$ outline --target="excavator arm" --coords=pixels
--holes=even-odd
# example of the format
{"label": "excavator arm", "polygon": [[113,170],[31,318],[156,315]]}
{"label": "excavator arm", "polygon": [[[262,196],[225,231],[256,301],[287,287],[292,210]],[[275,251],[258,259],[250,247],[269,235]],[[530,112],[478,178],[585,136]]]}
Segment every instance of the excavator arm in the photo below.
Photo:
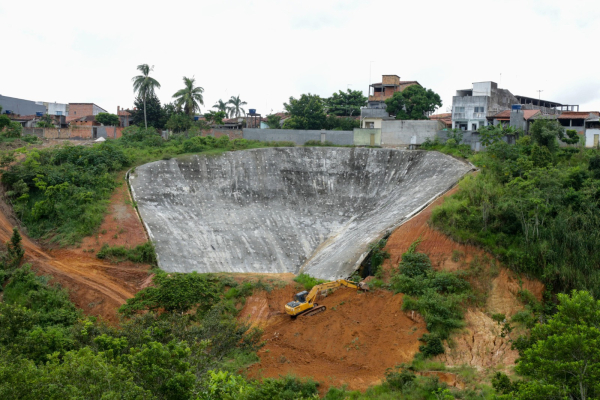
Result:
{"label": "excavator arm", "polygon": [[306,298],[307,303],[312,303],[316,297],[319,292],[339,287],[344,286],[351,288],[358,289],[359,287],[356,283],[343,279],[338,279],[340,280],[328,282],[314,286],[309,293]]}
{"label": "excavator arm", "polygon": [[303,295],[307,292],[301,292],[294,297],[295,301],[286,304],[285,309],[287,314],[294,318],[299,315],[313,315],[325,311],[326,307],[322,305],[320,307],[314,302],[319,292],[330,289],[333,289],[342,286],[357,289],[368,290],[368,288],[362,283],[357,284],[353,282],[344,279],[315,285],[304,299],[299,295]]}

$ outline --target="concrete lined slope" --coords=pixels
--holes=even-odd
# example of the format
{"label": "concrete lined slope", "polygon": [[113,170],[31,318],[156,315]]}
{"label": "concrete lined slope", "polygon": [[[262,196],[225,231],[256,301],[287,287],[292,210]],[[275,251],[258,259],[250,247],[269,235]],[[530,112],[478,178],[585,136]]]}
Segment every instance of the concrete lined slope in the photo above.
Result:
{"label": "concrete lined slope", "polygon": [[353,148],[271,148],[226,153],[220,156],[194,156],[151,163],[138,167],[130,177],[131,187],[141,215],[155,244],[161,269],[172,272],[306,272],[325,280],[349,276],[367,252],[369,244],[403,222],[410,214],[450,187],[472,167],[467,164],[440,153],[432,152]]}

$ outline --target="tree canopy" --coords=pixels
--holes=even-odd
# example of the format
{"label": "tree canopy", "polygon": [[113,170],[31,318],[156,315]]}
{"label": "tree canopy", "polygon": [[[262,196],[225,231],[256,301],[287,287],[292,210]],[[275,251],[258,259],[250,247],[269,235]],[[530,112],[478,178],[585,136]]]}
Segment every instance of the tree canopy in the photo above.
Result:
{"label": "tree canopy", "polygon": [[413,85],[408,87],[401,92],[394,93],[393,96],[385,101],[386,107],[386,111],[391,115],[395,115],[396,119],[407,120],[414,120],[427,119],[429,114],[433,113],[437,108],[442,106],[442,102],[440,96],[431,90],[417,85]]}
{"label": "tree canopy", "polygon": [[543,119],[538,119],[530,126],[530,135],[534,142],[540,146],[546,147],[552,154],[558,150],[559,146],[557,138],[564,136],[564,129],[557,120]]}
{"label": "tree canopy", "polygon": [[119,118],[117,115],[109,113],[100,113],[96,115],[96,121],[106,126],[118,126],[120,122],[119,123]]}
{"label": "tree canopy", "polygon": [[367,98],[363,95],[362,91],[348,89],[345,92],[340,90],[338,93],[333,93],[331,97],[327,98],[325,102],[328,114],[339,116],[360,116],[360,108],[367,104]]}
{"label": "tree canopy", "polygon": [[241,107],[247,104],[246,102],[241,100],[239,95],[237,96],[232,96],[228,102],[226,103],[229,105],[227,109],[230,117],[239,117],[244,115],[245,113],[245,109]]}
{"label": "tree canopy", "polygon": [[[155,94],[151,94],[145,101],[146,111],[144,114],[144,101],[142,97],[138,96],[134,102],[134,110],[129,111],[132,115],[134,124],[141,126],[147,125],[158,129],[164,128],[167,120],[166,110],[161,106],[161,102]],[[164,107],[167,108],[168,104]]]}
{"label": "tree canopy", "polygon": [[303,130],[320,129],[325,125],[326,117],[323,101],[320,96],[309,94],[302,94],[299,99],[290,96],[289,103],[284,103],[284,107],[286,111],[291,116],[284,122],[283,129],[299,129]]}
{"label": "tree canopy", "polygon": [[195,85],[195,77],[189,78],[184,76],[183,81],[185,87],[176,92],[173,96],[176,105],[183,108],[183,110],[188,116],[193,117],[196,111],[200,112],[200,105],[204,105],[202,92],[203,94],[204,90],[203,88]]}
{"label": "tree canopy", "polygon": [[153,71],[153,66],[151,67],[147,64],[142,64],[137,66],[137,68],[141,73],[141,75],[134,76],[132,79],[134,92],[138,94],[138,96],[142,98],[144,114],[144,119],[145,127],[147,128],[146,110],[146,106],[145,106],[147,98],[155,94],[155,89],[159,89],[161,87],[159,82],[155,79],[148,75]]}
{"label": "tree canopy", "polygon": [[517,371],[531,379],[519,386],[519,399],[536,399],[541,398],[554,399],[591,399],[600,397],[600,301],[594,299],[587,291],[573,291],[571,295],[558,294],[558,312],[544,324],[538,324],[531,329],[530,347],[523,351],[521,358],[518,360]]}
{"label": "tree canopy", "polygon": [[227,102],[225,102],[221,99],[220,99],[212,106],[218,110],[216,111],[221,111],[227,113],[228,111],[228,109]]}

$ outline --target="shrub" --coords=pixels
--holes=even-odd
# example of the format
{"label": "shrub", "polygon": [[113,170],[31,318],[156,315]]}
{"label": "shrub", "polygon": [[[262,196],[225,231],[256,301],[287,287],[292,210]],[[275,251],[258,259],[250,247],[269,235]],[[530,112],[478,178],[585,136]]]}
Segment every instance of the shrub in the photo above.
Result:
{"label": "shrub", "polygon": [[302,273],[295,277],[294,281],[299,283],[303,286],[305,290],[310,290],[316,285],[326,282],[325,280],[318,279],[304,273]]}
{"label": "shrub", "polygon": [[157,260],[155,250],[153,245],[151,242],[147,242],[130,249],[123,246],[109,246],[108,244],[104,244],[100,250],[96,255],[98,259],[107,259],[114,262],[121,262],[126,260],[137,263],[144,263],[157,266]]}

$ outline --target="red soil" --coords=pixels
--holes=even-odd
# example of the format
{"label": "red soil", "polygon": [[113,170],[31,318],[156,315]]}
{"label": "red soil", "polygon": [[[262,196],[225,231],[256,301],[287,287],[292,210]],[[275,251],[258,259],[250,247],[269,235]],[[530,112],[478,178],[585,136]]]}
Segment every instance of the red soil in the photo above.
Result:
{"label": "red soil", "polygon": [[[84,252],[86,244],[97,251],[101,247],[96,244],[95,238],[85,238],[83,247],[67,249],[43,249],[39,244],[22,234],[26,262],[30,262],[37,273],[53,276],[53,281],[68,289],[72,301],[87,314],[101,317],[112,322],[117,321],[117,309],[136,293],[148,278],[148,266],[129,263],[112,264],[96,258],[94,252]],[[145,232],[130,203],[126,203],[128,191],[124,182],[112,195],[110,210],[99,230],[106,229],[108,233],[101,243],[134,245],[145,242]],[[11,209],[4,201],[0,201],[0,242],[6,242],[11,238],[13,226],[18,226]],[[121,237],[114,239],[108,232],[114,232]],[[117,233],[122,227],[127,231],[122,236]],[[93,245],[88,244],[93,240]]]}
{"label": "red soil", "polygon": [[[246,318],[263,327],[266,346],[259,351],[260,362],[250,367],[249,374],[254,377],[276,377],[290,373],[300,377],[311,377],[322,383],[321,389],[347,384],[348,388],[362,390],[381,381],[387,369],[404,362],[410,362],[421,344],[418,339],[427,331],[420,315],[401,312],[402,296],[382,291],[362,293],[346,288],[339,289],[318,303],[328,306],[326,312],[310,317],[301,317],[293,321],[283,311],[283,307],[301,287],[291,284],[284,288],[270,293],[258,292],[247,300],[239,318]],[[469,365],[481,370],[513,365],[518,353],[510,348],[509,339],[500,337],[501,327],[489,317],[495,313],[505,313],[508,317],[524,307],[515,296],[521,288],[529,290],[540,299],[544,289],[542,284],[499,267],[495,273],[485,272],[489,278],[484,282],[472,282],[487,295],[484,307],[469,310],[465,316],[466,328],[452,337],[451,345],[438,359],[450,366]],[[385,248],[392,256],[383,267],[388,271],[397,266],[403,253],[420,237],[423,241],[416,249],[429,255],[436,269],[456,270],[468,267],[469,262],[476,257],[485,258],[486,252],[473,246],[459,244],[427,225],[432,209],[458,189],[453,189],[392,233]],[[443,380],[454,386],[462,386],[453,374],[430,372],[434,374],[444,374]],[[451,260],[454,249],[463,252],[462,260],[455,262]]]}
{"label": "red soil", "polygon": [[418,338],[425,332],[424,323],[418,319],[412,320],[401,311],[402,295],[393,296],[390,292],[378,291],[363,293],[342,287],[318,302],[328,307],[325,312],[309,317],[298,317],[295,321],[282,311],[283,307],[300,288],[290,284],[286,288],[267,293],[263,291],[248,300],[242,313],[242,318],[251,315],[254,321],[261,324],[264,329],[263,339],[268,343],[259,352],[261,362],[252,366],[248,374],[254,377],[275,377],[289,373],[303,377],[310,376],[322,383],[322,391],[331,386],[339,387],[347,383],[349,388],[363,390],[381,380],[387,368],[393,368],[396,364],[411,361],[419,346]]}

